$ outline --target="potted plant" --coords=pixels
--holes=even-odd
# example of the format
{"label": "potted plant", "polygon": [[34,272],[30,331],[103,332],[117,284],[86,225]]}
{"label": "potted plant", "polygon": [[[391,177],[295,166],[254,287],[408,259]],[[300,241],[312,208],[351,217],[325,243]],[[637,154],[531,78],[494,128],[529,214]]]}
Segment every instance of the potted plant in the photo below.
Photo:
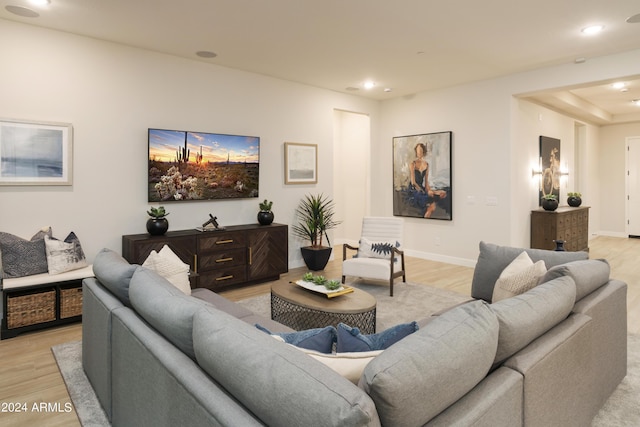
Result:
{"label": "potted plant", "polygon": [[148,219],[146,225],[147,231],[152,235],[161,235],[165,234],[168,229],[169,224],[167,219],[165,218],[168,214],[163,206],[159,206],[158,208],[152,207],[150,209],[147,213],[151,218]]}
{"label": "potted plant", "polygon": [[569,192],[567,202],[569,206],[574,207],[578,207],[582,204],[581,193],[579,192]]}
{"label": "potted plant", "polygon": [[257,216],[258,222],[262,225],[268,225],[272,223],[274,219],[274,215],[271,209],[273,202],[266,199],[263,202],[259,203],[260,210]]}
{"label": "potted plant", "polygon": [[558,206],[558,202],[557,198],[555,194],[545,194],[542,198],[542,206],[544,210],[550,211],[554,211],[556,210]]}
{"label": "potted plant", "polygon": [[[307,195],[300,203],[296,211],[298,223],[292,226],[293,233],[298,237],[310,241],[311,246],[301,247],[301,252],[306,265],[310,270],[314,271],[323,270],[328,262],[332,250],[327,231],[336,227],[341,221],[334,220],[334,206],[333,201],[320,194],[321,195]],[[323,238],[326,238],[328,246],[323,246]]]}

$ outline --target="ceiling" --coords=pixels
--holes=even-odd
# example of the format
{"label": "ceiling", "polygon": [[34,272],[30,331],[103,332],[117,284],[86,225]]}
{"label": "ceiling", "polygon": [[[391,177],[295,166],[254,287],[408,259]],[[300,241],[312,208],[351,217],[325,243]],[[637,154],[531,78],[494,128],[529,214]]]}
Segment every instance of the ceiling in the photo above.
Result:
{"label": "ceiling", "polygon": [[[540,0],[533,2],[506,0],[396,0],[179,0],[52,0],[48,6],[36,6],[25,0],[0,0],[0,26],[3,19],[26,23],[275,77],[314,86],[380,100],[409,95],[422,91],[490,78],[627,51],[640,49],[640,22],[628,24],[627,19],[640,13],[640,3],[636,0]],[[596,85],[531,95],[529,99],[596,124],[605,124],[640,119],[640,108],[631,104],[630,100],[640,98],[640,75],[628,79],[628,92],[613,90],[607,81]],[[596,36],[586,36],[579,30],[591,24],[605,25],[604,31]],[[203,58],[196,55],[197,51],[214,52],[215,58]],[[367,91],[363,85],[368,79],[376,85]]]}

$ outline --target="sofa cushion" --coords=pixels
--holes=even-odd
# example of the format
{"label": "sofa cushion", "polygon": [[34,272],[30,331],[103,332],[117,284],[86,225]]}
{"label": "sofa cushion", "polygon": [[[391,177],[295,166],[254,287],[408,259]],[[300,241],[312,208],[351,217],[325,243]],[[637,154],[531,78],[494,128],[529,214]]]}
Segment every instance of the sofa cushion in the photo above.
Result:
{"label": "sofa cushion", "polygon": [[558,277],[567,276],[572,277],[576,286],[576,301],[578,301],[595,290],[608,282],[610,278],[610,267],[607,261],[602,258],[597,260],[584,260],[572,262],[553,267],[542,277],[542,282],[546,282],[554,279]]}
{"label": "sofa cushion", "polygon": [[121,256],[110,249],[104,248],[95,256],[93,267],[94,274],[98,281],[103,285],[124,304],[131,307],[131,303],[129,299],[129,289],[130,281],[138,265],[130,264]]}
{"label": "sofa cushion", "polygon": [[489,306],[496,316],[500,325],[498,347],[495,357],[495,364],[500,363],[523,348],[567,317],[570,313],[574,304],[576,288],[572,277],[565,276],[540,285],[520,295],[493,303]]}
{"label": "sofa cushion", "polygon": [[196,311],[208,306],[206,302],[186,295],[181,291],[155,272],[143,267],[138,267],[132,277],[129,292],[131,303],[137,313],[157,330],[161,334],[191,358],[195,359],[192,334],[193,329],[193,317]]}
{"label": "sofa cushion", "polygon": [[494,359],[498,341],[498,323],[496,317],[484,301],[475,301],[454,308],[435,318],[424,327],[384,351],[367,365],[360,380],[359,384],[374,400],[383,425],[398,427],[423,425],[439,413],[462,397],[482,380],[490,369]]}
{"label": "sofa cushion", "polygon": [[539,282],[541,278],[547,271],[543,260],[534,263],[524,250],[520,255],[505,268],[497,280],[493,291],[492,302],[494,302],[523,293],[536,286]]}
{"label": "sofa cushion", "polygon": [[333,349],[333,346],[336,341],[336,328],[332,326],[328,326],[324,328],[316,328],[300,331],[281,333],[273,333],[259,324],[255,324],[256,328],[268,334],[276,336],[281,338],[283,342],[302,348],[316,351],[322,353],[331,353]]}
{"label": "sofa cushion", "polygon": [[577,252],[555,251],[535,249],[527,249],[495,245],[481,241],[479,245],[479,256],[474,271],[472,282],[471,296],[478,299],[482,299],[490,302],[492,297],[494,286],[501,273],[522,251],[526,252],[534,263],[541,260],[545,263],[547,269],[557,265],[573,261],[588,259],[588,252]]}
{"label": "sofa cushion", "polygon": [[267,425],[308,426],[352,426],[379,425],[376,409],[370,398],[359,388],[324,365],[314,360],[292,346],[281,343],[254,327],[225,313],[211,307],[197,312],[194,318],[194,347],[198,364],[236,398]]}
{"label": "sofa cushion", "polygon": [[414,322],[396,325],[380,333],[367,335],[361,334],[359,329],[347,325],[343,323],[339,323],[337,329],[337,337],[336,352],[366,352],[386,349],[395,343],[418,330],[419,328],[416,322]]}
{"label": "sofa cushion", "polygon": [[48,273],[48,267],[45,248],[44,236],[52,237],[52,232],[50,227],[46,227],[39,231],[28,241],[17,236],[4,232],[0,232],[0,253],[3,278],[15,278],[44,273]]}

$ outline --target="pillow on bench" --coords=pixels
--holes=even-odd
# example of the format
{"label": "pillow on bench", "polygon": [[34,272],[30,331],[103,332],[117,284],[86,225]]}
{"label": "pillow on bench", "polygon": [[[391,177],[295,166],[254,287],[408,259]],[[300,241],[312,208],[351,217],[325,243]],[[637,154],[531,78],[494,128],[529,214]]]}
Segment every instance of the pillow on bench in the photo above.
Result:
{"label": "pillow on bench", "polygon": [[14,235],[0,231],[0,247],[2,274],[2,278],[15,278],[44,273],[48,273],[48,267],[45,248],[45,236],[52,237],[52,231],[50,226],[37,232],[30,240],[26,240]]}

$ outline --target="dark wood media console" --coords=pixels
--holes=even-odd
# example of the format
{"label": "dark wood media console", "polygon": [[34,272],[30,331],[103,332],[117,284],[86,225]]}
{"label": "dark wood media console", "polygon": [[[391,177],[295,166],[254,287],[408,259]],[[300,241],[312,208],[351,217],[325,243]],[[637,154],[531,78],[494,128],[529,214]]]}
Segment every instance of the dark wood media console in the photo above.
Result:
{"label": "dark wood media console", "polygon": [[153,250],[159,251],[166,243],[185,263],[190,265],[192,271],[191,286],[208,288],[215,291],[232,286],[237,287],[277,279],[280,275],[288,271],[288,226],[274,223],[264,226],[259,224],[228,226],[223,230],[202,232],[195,230],[170,231],[161,236],[153,236],[146,234],[126,235],[122,237],[122,253],[124,258],[131,263],[142,264]]}

